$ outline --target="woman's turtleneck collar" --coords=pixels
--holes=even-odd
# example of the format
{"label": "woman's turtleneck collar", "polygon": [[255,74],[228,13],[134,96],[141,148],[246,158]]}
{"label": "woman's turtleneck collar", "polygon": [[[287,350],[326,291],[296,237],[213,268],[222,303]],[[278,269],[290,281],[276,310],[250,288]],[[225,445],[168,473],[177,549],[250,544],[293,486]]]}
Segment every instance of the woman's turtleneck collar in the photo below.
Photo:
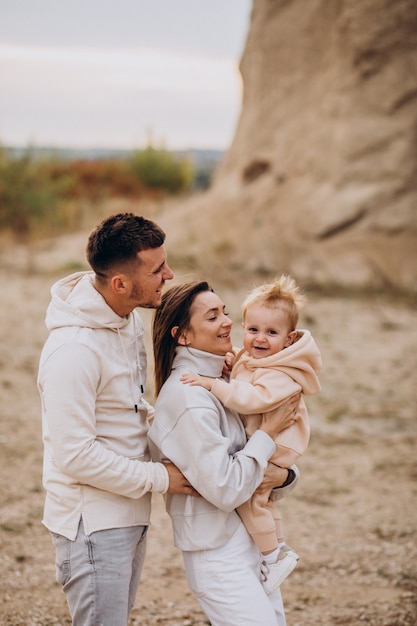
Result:
{"label": "woman's turtleneck collar", "polygon": [[214,377],[221,377],[226,357],[217,355],[207,352],[185,346],[177,346],[173,364],[173,369],[180,368],[203,376]]}

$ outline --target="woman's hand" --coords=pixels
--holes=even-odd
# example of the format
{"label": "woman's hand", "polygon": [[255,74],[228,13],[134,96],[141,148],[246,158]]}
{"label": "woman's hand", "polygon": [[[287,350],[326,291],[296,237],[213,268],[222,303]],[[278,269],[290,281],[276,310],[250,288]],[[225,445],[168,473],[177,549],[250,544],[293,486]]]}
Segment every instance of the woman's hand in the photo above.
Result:
{"label": "woman's hand", "polygon": [[264,431],[274,440],[280,432],[293,425],[297,420],[297,408],[301,398],[301,392],[290,397],[275,410],[264,414],[262,414],[262,422],[259,429]]}
{"label": "woman's hand", "polygon": [[269,462],[265,471],[264,478],[261,484],[256,491],[261,493],[268,492],[268,493],[275,488],[280,487],[285,483],[289,475],[289,470],[285,468],[280,467],[270,462]]}
{"label": "woman's hand", "polygon": [[233,352],[228,352],[226,356],[225,361],[223,368],[222,374],[224,379],[228,381],[230,377],[230,373],[232,369],[235,356]]}

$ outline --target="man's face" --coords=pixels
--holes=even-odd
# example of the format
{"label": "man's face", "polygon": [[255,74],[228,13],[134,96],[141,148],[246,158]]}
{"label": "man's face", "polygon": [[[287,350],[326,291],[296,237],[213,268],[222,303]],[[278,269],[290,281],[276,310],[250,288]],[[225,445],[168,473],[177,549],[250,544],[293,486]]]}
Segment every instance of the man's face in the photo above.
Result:
{"label": "man's face", "polygon": [[149,308],[155,308],[159,307],[161,303],[162,291],[166,280],[171,280],[174,276],[173,272],[167,264],[166,260],[167,258],[164,246],[157,248],[152,248],[139,252],[137,255],[141,262],[134,273],[129,276],[130,282],[130,292],[129,299],[132,310],[136,307]]}

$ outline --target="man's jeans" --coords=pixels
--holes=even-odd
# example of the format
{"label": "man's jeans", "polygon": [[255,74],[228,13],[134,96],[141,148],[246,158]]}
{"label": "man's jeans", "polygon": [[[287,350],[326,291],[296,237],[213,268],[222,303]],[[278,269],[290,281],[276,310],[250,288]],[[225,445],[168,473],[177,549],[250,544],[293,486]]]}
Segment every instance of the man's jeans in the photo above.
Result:
{"label": "man's jeans", "polygon": [[147,526],[140,526],[97,531],[86,537],[81,520],[76,540],[72,541],[60,535],[51,532],[52,539],[56,549],[56,579],[63,587],[67,600],[74,626],[127,626],[129,614],[133,606],[145,557]]}

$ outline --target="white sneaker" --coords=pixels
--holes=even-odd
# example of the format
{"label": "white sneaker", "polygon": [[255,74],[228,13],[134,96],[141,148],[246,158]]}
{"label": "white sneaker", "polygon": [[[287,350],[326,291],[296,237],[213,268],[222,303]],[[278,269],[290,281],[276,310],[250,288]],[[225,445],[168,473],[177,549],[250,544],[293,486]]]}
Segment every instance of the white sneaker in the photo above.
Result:
{"label": "white sneaker", "polygon": [[261,581],[265,591],[269,595],[275,591],[295,568],[299,559],[299,557],[295,551],[285,544],[280,551],[276,562],[272,564],[269,564],[263,561],[261,567]]}

